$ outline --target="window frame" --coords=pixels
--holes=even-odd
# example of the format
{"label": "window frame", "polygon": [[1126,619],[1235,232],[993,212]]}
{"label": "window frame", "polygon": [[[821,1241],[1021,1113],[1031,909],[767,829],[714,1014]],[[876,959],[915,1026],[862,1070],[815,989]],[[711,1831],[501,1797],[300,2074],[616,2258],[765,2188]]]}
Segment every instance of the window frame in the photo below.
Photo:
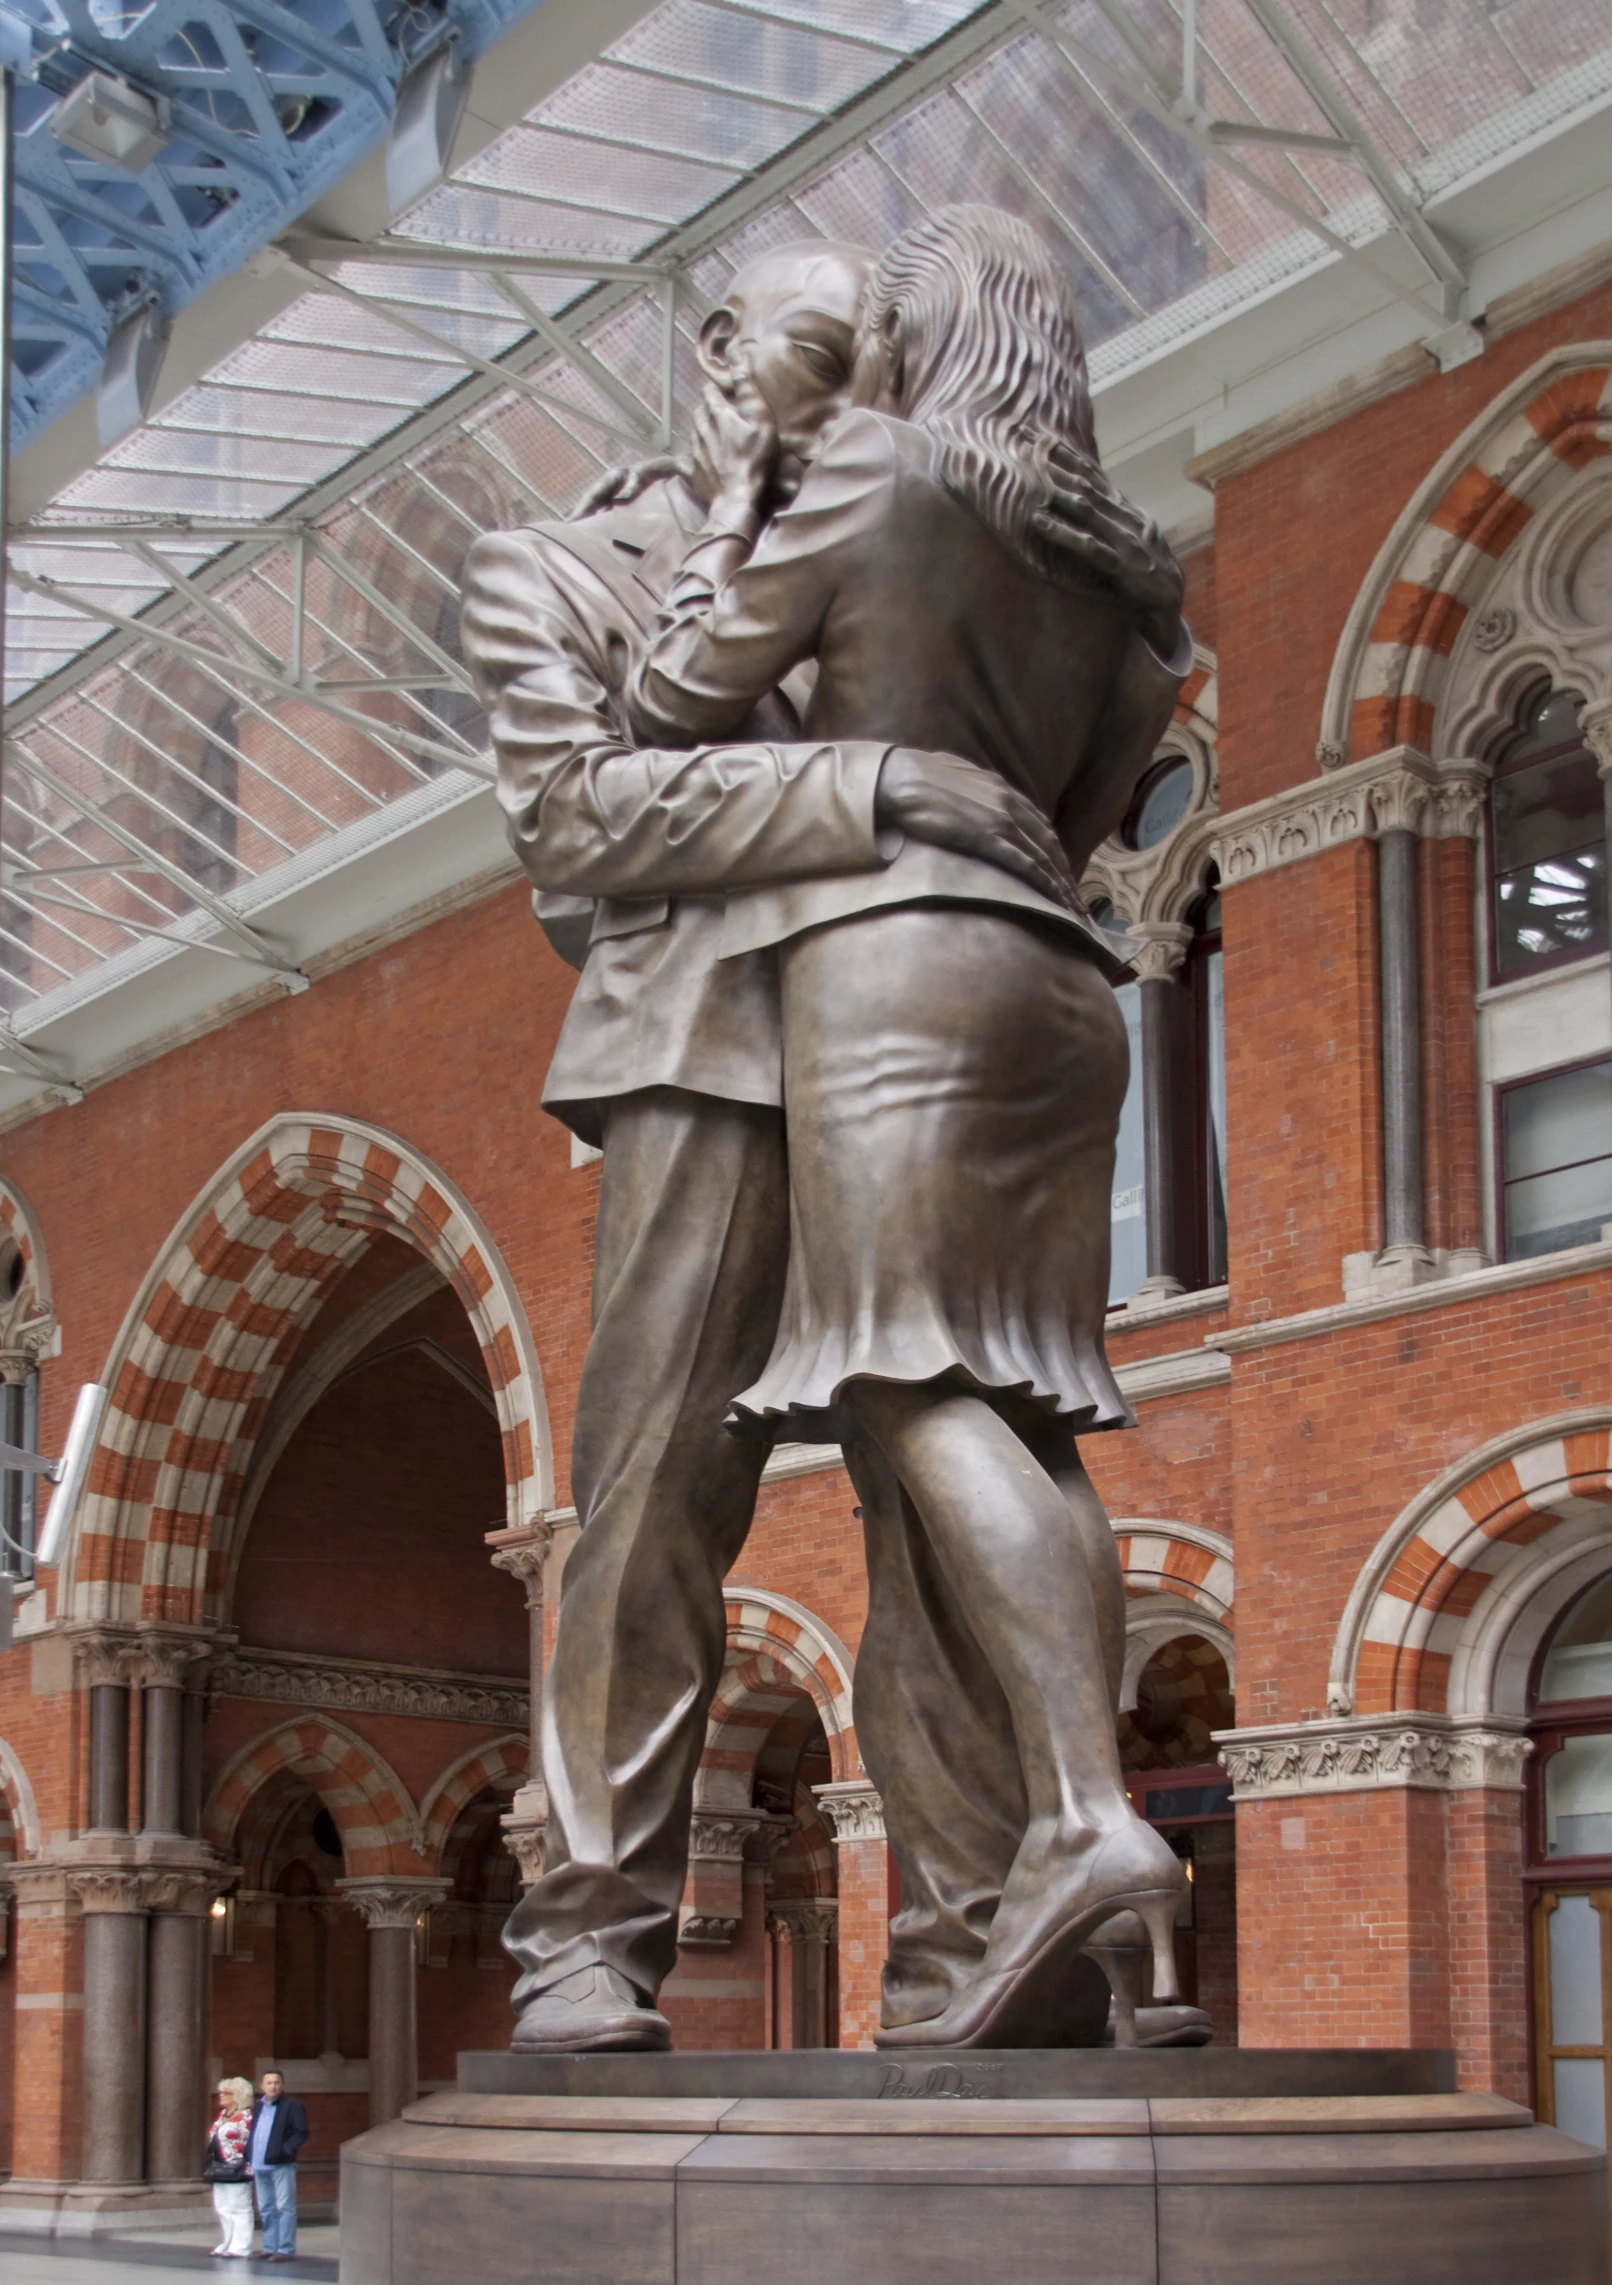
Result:
{"label": "window frame", "polygon": [[[1552,1254],[1575,1250],[1567,1246],[1542,1254],[1512,1257],[1508,1252],[1509,1234],[1506,1207],[1507,1175],[1505,1157],[1505,1099],[1514,1091],[1612,1062],[1612,1049],[1600,1049],[1580,1058],[1491,1084],[1491,1139],[1494,1228],[1497,1261],[1550,1260]],[[1574,1165],[1600,1163],[1600,1157],[1612,1158],[1612,1147],[1607,1152],[1589,1160],[1569,1162]],[[1599,952],[1588,957],[1600,958]]]}
{"label": "window frame", "polygon": [[[1612,945],[1612,878],[1608,884],[1609,916],[1606,941],[1583,948],[1563,950],[1509,971],[1502,971],[1499,961],[1498,893],[1500,876],[1497,864],[1493,789],[1505,778],[1541,764],[1584,752],[1594,766],[1595,758],[1581,727],[1573,740],[1506,760],[1492,759],[1483,802],[1483,830],[1485,861],[1484,907],[1485,967],[1487,987],[1492,989],[1553,972],[1604,956]],[[1516,704],[1512,727],[1496,740],[1491,754],[1521,740],[1526,734],[1519,720],[1537,701],[1555,694],[1556,684],[1534,682]],[[1586,696],[1563,684],[1563,693],[1574,698],[1580,710],[1588,703]],[[1603,826],[1601,846],[1605,854],[1608,837]]]}

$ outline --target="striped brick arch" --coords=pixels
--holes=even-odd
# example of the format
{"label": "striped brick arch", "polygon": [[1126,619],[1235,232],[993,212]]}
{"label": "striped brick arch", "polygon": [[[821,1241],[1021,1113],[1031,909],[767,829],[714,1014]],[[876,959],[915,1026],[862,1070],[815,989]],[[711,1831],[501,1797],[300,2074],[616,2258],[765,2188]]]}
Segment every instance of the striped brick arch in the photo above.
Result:
{"label": "striped brick arch", "polygon": [[220,1774],[203,1815],[203,1836],[226,1853],[233,1852],[243,1823],[264,1789],[287,1776],[300,1780],[317,1794],[342,1835],[346,1875],[352,1877],[404,1870],[419,1873],[424,1852],[420,1817],[407,1787],[373,1746],[330,1716],[311,1714],[293,1718],[265,1732],[235,1755]]}
{"label": "striped brick arch", "polygon": [[[7,1241],[15,1244],[22,1263],[21,1283],[30,1286],[36,1308],[47,1315],[50,1309],[50,1282],[43,1240],[36,1218],[21,1192],[10,1183],[0,1178],[0,1253],[7,1253]],[[0,1288],[0,1301],[5,1293]]]}
{"label": "striped brick arch", "polygon": [[475,1329],[496,1404],[504,1454],[509,1524],[529,1522],[551,1501],[547,1419],[535,1350],[508,1272],[472,1209],[441,1173],[388,1132],[338,1117],[297,1116],[272,1120],[235,1154],[192,1206],[162,1252],[118,1337],[105,1379],[111,1394],[68,1556],[64,1607],[77,1618],[215,1623],[223,1617],[235,1519],[255,1440],[279,1383],[332,1285],[382,1232],[410,1242],[453,1289]]}
{"label": "striped brick arch", "polygon": [[1450,1714],[1522,1713],[1530,1658],[1556,1615],[1594,1578],[1612,1570],[1612,1412],[1569,1416],[1503,1437],[1440,1477],[1396,1519],[1359,1577],[1337,1637],[1328,1699],[1335,1709],[1363,1714],[1415,1710]]}
{"label": "striped brick arch", "polygon": [[734,1588],[726,1596],[728,1643],[726,1664],[708,1715],[707,1737],[696,1793],[697,1806],[748,1806],[757,1759],[780,1719],[799,1720],[803,1740],[811,1718],[801,1703],[803,1692],[823,1724],[834,1783],[863,1775],[852,1715],[851,1657],[830,1629],[802,1606],[764,1590]]}
{"label": "striped brick arch", "polygon": [[37,1808],[32,1787],[20,1758],[6,1740],[0,1737],[0,1857],[7,1861],[35,1856],[40,1848],[40,1832]]}
{"label": "striped brick arch", "polygon": [[433,1872],[447,1869],[443,1859],[462,1811],[482,1793],[512,1794],[527,1779],[530,1743],[525,1735],[512,1732],[470,1750],[438,1778],[420,1805],[425,1854]]}
{"label": "striped brick arch", "polygon": [[1234,1572],[1231,1543],[1221,1535],[1201,1527],[1146,1518],[1116,1519],[1113,1526],[1129,1599],[1166,1594],[1179,1598],[1228,1630],[1233,1626]]}
{"label": "striped brick arch", "polygon": [[1355,603],[1334,664],[1323,715],[1322,746],[1337,760],[1362,760],[1401,744],[1432,752],[1435,721],[1457,637],[1523,532],[1588,463],[1612,452],[1612,342],[1557,348],[1501,393],[1438,463],[1389,534]]}

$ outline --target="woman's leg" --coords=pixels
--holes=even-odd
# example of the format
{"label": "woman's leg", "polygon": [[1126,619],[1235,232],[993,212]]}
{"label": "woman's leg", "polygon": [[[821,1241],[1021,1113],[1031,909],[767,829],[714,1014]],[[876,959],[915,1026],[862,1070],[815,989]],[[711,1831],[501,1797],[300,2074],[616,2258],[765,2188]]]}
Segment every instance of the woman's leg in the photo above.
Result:
{"label": "woman's leg", "polygon": [[1024,1432],[1024,1442],[1063,1496],[1079,1543],[1083,1551],[1102,1649],[1113,1719],[1117,1720],[1122,1689],[1126,1638],[1126,1603],[1123,1571],[1109,1518],[1080,1457],[1075,1436],[1060,1420],[1047,1419]]}
{"label": "woman's leg", "polygon": [[1053,1480],[1020,1437],[984,1399],[925,1386],[863,1380],[845,1391],[846,1405],[885,1451],[919,1510],[936,1556],[1007,1699],[1024,1774],[1030,1819],[996,1916],[984,1966],[985,1977],[1015,1975],[1073,1932],[1090,1932],[1094,1909],[1136,1901],[1156,1927],[1161,1985],[1167,1987],[1168,1926],[1180,1875],[1171,1850],[1136,1817],[1125,1795],[1115,1739],[1111,1667],[1122,1636],[1123,1610],[1092,1579],[1114,1561],[1096,1535],[1102,1509],[1063,1460],[1063,1482]]}
{"label": "woman's leg", "polygon": [[231,2206],[227,2216],[226,2251],[236,2256],[249,2255],[251,2251],[254,2219],[252,2190],[249,2182],[224,2186],[231,2194]]}

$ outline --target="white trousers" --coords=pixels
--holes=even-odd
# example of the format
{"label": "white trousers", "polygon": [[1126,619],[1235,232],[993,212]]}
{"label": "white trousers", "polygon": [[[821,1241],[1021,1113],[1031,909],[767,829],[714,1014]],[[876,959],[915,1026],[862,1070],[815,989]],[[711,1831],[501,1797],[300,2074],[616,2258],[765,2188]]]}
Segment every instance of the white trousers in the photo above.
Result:
{"label": "white trousers", "polygon": [[254,2223],[253,2193],[250,2180],[237,2183],[215,2183],[212,2187],[213,2204],[220,2223],[219,2250],[226,2254],[241,2255],[251,2253]]}

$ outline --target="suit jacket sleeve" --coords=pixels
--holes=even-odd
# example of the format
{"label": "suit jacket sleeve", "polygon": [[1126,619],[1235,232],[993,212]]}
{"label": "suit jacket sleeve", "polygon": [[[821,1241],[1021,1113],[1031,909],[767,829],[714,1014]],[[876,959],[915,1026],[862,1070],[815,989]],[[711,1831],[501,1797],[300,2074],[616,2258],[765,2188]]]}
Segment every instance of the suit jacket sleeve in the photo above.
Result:
{"label": "suit jacket sleeve", "polygon": [[800,662],[816,655],[834,594],[883,521],[894,460],[888,436],[874,415],[852,411],[833,426],[794,501],[767,525],[749,558],[723,577],[734,551],[733,535],[714,529],[695,540],[668,595],[656,635],[629,679],[627,710],[639,735],[669,740],[719,736],[736,728],[750,708]]}
{"label": "suit jacket sleeve", "polygon": [[287,2159],[294,2160],[311,2135],[305,2106],[295,2097],[286,2097],[286,2104],[283,2143]]}
{"label": "suit jacket sleeve", "polygon": [[524,868],[538,889],[574,897],[641,898],[709,894],[765,883],[875,868],[884,861],[874,836],[874,799],[886,745],[872,742],[778,744],[753,742],[634,749],[626,740],[613,710],[608,630],[619,629],[622,609],[557,535],[534,531],[488,535],[474,545],[467,563],[463,618],[463,649],[488,712],[507,831]]}

